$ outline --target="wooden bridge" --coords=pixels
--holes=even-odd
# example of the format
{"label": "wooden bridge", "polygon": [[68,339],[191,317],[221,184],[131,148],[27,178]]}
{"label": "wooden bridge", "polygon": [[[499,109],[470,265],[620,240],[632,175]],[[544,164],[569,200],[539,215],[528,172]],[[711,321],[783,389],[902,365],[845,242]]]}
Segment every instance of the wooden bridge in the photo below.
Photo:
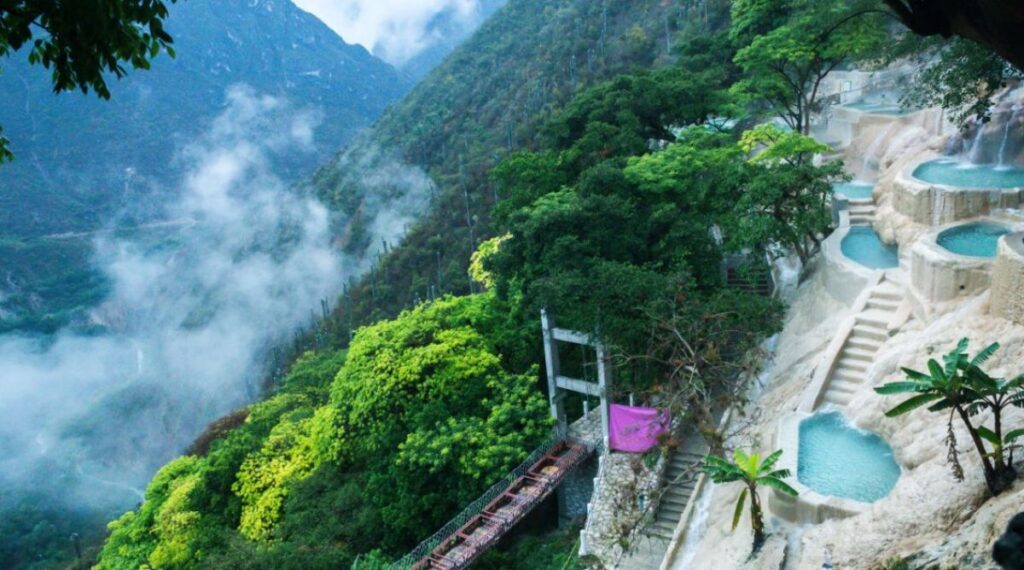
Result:
{"label": "wooden bridge", "polygon": [[453,570],[466,568],[492,547],[533,509],[551,495],[567,476],[594,451],[593,447],[583,442],[569,439],[554,439],[547,442],[532,453],[528,459],[466,508],[450,522],[406,556],[392,565],[393,569],[430,570],[438,569]]}

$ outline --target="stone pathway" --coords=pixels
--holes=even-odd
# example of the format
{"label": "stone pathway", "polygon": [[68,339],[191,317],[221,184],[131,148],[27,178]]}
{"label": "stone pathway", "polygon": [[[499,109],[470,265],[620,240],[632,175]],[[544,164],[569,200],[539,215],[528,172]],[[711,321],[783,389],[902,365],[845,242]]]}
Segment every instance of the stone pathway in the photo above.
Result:
{"label": "stone pathway", "polygon": [[887,276],[882,281],[870,289],[863,309],[854,317],[855,323],[837,356],[831,373],[823,389],[824,395],[818,400],[818,405],[846,406],[866,381],[866,373],[878,351],[888,338],[889,325],[903,301],[905,288]]}
{"label": "stone pathway", "polygon": [[864,199],[852,199],[848,201],[848,207],[850,219],[849,220],[850,225],[870,225],[874,224],[876,207],[872,198]]}
{"label": "stone pathway", "polygon": [[644,530],[634,547],[620,562],[617,567],[623,570],[658,570],[666,554],[670,542],[681,517],[693,495],[694,488],[700,472],[698,467],[707,452],[707,448],[699,434],[692,432],[684,436],[682,443],[673,453],[666,468],[664,479],[667,486],[655,513],[654,519]]}

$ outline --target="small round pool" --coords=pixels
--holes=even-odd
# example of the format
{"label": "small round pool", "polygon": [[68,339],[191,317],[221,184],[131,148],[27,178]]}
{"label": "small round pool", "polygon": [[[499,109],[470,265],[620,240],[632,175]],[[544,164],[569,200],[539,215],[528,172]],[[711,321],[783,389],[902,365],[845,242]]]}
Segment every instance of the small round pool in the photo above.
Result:
{"label": "small round pool", "polygon": [[798,479],[802,484],[819,493],[861,502],[874,502],[886,496],[892,490],[901,473],[890,446],[876,434],[856,429],[838,412],[819,413],[800,422],[799,433]]}
{"label": "small round pool", "polygon": [[833,192],[842,194],[852,200],[856,200],[871,199],[875,185],[869,182],[859,181],[855,181],[833,184]]}
{"label": "small round pool", "polygon": [[929,183],[968,188],[989,189],[996,189],[1024,187],[1024,168],[1016,167],[1001,167],[990,164],[977,165],[948,159],[939,159],[922,163],[913,172],[913,177]]}
{"label": "small round pool", "polygon": [[975,257],[991,258],[996,256],[999,238],[1011,232],[1006,227],[990,222],[976,222],[955,227],[941,232],[937,238],[938,244],[949,251],[961,255]]}
{"label": "small round pool", "polygon": [[841,242],[842,253],[848,258],[870,269],[888,269],[897,267],[899,263],[897,246],[885,244],[873,228],[865,226],[853,226]]}

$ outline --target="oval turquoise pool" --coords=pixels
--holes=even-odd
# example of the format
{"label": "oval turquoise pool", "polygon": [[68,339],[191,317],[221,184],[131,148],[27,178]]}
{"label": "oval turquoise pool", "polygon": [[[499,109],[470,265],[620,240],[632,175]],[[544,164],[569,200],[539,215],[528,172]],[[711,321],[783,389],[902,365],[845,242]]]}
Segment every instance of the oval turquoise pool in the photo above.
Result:
{"label": "oval turquoise pool", "polygon": [[901,470],[894,457],[892,449],[879,435],[854,428],[838,411],[817,414],[803,420],[799,428],[798,480],[807,487],[821,494],[864,502],[874,502],[888,495],[898,480]]}
{"label": "oval turquoise pool", "polygon": [[873,228],[865,226],[853,226],[841,242],[842,253],[851,260],[871,269],[888,269],[897,267],[899,263],[897,246],[885,244]]}
{"label": "oval turquoise pool", "polygon": [[837,183],[833,185],[833,191],[844,195],[849,199],[856,200],[871,199],[875,185],[869,182],[857,181],[850,181],[852,182]]}
{"label": "oval turquoise pool", "polygon": [[961,255],[975,257],[991,258],[996,256],[999,237],[1010,233],[1009,229],[997,224],[989,222],[976,222],[951,228],[941,232],[937,238],[938,244],[949,251]]}
{"label": "oval turquoise pool", "polygon": [[996,189],[1024,187],[1024,168],[1016,167],[1001,167],[990,164],[977,165],[946,159],[939,159],[920,164],[913,172],[913,177],[926,182],[957,187],[981,189]]}

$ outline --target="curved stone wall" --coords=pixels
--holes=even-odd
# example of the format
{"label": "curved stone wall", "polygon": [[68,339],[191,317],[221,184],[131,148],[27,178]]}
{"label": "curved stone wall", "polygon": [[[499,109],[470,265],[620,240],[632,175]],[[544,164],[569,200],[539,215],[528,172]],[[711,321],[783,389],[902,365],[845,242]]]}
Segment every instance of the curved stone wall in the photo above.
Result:
{"label": "curved stone wall", "polygon": [[992,277],[992,296],[991,305],[993,314],[997,315],[1019,324],[1024,324],[1024,232],[1004,236],[999,240],[998,253],[994,265]]}
{"label": "curved stone wall", "polygon": [[869,504],[841,498],[823,495],[802,484],[798,477],[799,429],[800,423],[813,415],[805,412],[793,412],[785,416],[780,420],[776,437],[775,448],[785,450],[777,465],[781,469],[789,469],[794,476],[786,482],[798,491],[798,496],[792,497],[772,489],[768,499],[769,508],[774,515],[786,521],[801,524],[818,524],[830,519],[844,518],[862,513],[870,508]]}
{"label": "curved stone wall", "polygon": [[946,186],[925,182],[913,177],[912,173],[919,164],[912,164],[898,173],[892,184],[892,203],[894,210],[923,225],[937,226],[954,222],[986,215],[997,209],[1018,208],[1024,203],[1024,188],[1004,189],[974,189]]}
{"label": "curved stone wall", "polygon": [[911,253],[911,289],[921,302],[934,304],[946,302],[960,297],[978,294],[989,288],[991,284],[991,272],[995,259],[971,257],[955,254],[938,245],[937,240],[938,235],[945,227],[928,233],[916,242]]}
{"label": "curved stone wall", "polygon": [[827,290],[837,300],[847,305],[853,305],[860,294],[872,279],[877,283],[877,271],[863,267],[850,260],[842,253],[841,246],[842,240],[850,232],[850,225],[845,225],[836,229],[822,244],[823,270]]}

